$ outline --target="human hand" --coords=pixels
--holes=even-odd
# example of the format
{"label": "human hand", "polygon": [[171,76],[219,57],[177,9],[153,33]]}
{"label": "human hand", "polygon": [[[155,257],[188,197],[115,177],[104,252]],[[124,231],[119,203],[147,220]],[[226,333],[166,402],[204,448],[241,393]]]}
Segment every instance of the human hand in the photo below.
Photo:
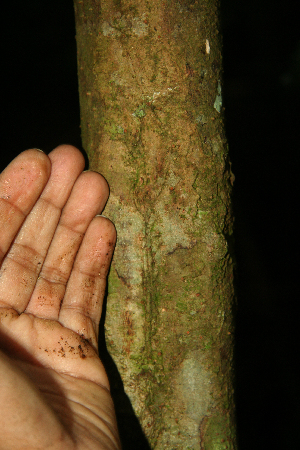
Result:
{"label": "human hand", "polygon": [[102,176],[94,172],[84,172],[84,159],[80,152],[72,146],[61,146],[50,152],[49,157],[37,150],[28,150],[20,154],[0,175],[0,378],[0,399],[1,419],[0,450],[73,449],[96,449],[115,450],[120,448],[113,403],[109,391],[109,384],[105,370],[98,356],[98,330],[107,276],[116,238],[115,228],[107,218],[95,216],[103,210],[108,197],[108,185]]}

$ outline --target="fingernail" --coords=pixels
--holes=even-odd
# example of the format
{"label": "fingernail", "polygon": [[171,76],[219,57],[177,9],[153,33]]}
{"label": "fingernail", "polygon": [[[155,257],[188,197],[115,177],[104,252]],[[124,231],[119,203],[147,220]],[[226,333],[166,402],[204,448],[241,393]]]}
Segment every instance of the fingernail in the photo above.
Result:
{"label": "fingernail", "polygon": [[38,148],[35,148],[33,149],[41,152],[44,153],[44,151]]}
{"label": "fingernail", "polygon": [[102,217],[108,219],[108,217],[102,214],[99,214],[94,217]]}

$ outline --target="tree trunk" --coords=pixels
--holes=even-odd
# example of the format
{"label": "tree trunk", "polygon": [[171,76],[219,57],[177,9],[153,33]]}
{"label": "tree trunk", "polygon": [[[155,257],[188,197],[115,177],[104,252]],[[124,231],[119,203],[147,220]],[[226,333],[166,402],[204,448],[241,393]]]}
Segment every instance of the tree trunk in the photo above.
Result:
{"label": "tree trunk", "polygon": [[[118,240],[109,277],[106,319],[105,323],[107,347],[116,364],[128,396],[151,448],[156,450],[177,449],[223,450],[236,448],[232,378],[233,331],[232,323],[233,273],[229,244],[232,228],[230,197],[232,176],[228,159],[222,114],[221,79],[221,42],[218,29],[218,0],[75,0],[80,98],[83,145],[89,156],[92,169],[101,172],[110,184],[111,192],[105,213],[117,226]],[[133,422],[121,416],[130,414],[129,408],[120,404],[118,389],[115,393],[121,434],[126,449],[147,448],[139,442]]]}

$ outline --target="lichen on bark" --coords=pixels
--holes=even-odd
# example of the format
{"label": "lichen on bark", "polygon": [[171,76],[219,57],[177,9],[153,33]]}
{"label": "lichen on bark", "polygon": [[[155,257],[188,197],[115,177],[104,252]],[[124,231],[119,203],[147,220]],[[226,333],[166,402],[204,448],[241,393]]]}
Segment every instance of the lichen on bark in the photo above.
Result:
{"label": "lichen on bark", "polygon": [[234,415],[232,387],[232,306],[233,302],[232,267],[229,242],[233,230],[230,206],[231,178],[221,107],[221,44],[218,32],[218,0],[163,2],[157,0],[141,1],[135,0],[117,1],[75,0],[79,79],[83,144],[89,155],[92,168],[103,173],[111,186],[111,194],[105,212],[116,224],[118,239],[109,280],[106,328],[108,347],[116,363],[135,411],[153,449],[186,449],[219,450],[235,448]]}

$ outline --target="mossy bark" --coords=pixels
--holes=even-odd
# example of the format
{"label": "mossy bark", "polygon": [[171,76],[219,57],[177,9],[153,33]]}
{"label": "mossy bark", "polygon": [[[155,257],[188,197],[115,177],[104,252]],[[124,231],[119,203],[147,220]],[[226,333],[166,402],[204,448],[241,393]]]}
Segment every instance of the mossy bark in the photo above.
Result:
{"label": "mossy bark", "polygon": [[127,393],[152,449],[158,450],[181,449],[223,450],[236,448],[232,378],[233,328],[232,324],[233,288],[233,269],[229,247],[232,225],[230,198],[232,176],[229,162],[222,118],[221,77],[221,42],[218,29],[218,0],[148,0],[75,0],[82,135],[83,143],[91,162],[91,168],[102,173],[110,184],[111,192],[105,213],[116,224],[118,239],[109,279],[106,324],[107,345],[120,373]]}

